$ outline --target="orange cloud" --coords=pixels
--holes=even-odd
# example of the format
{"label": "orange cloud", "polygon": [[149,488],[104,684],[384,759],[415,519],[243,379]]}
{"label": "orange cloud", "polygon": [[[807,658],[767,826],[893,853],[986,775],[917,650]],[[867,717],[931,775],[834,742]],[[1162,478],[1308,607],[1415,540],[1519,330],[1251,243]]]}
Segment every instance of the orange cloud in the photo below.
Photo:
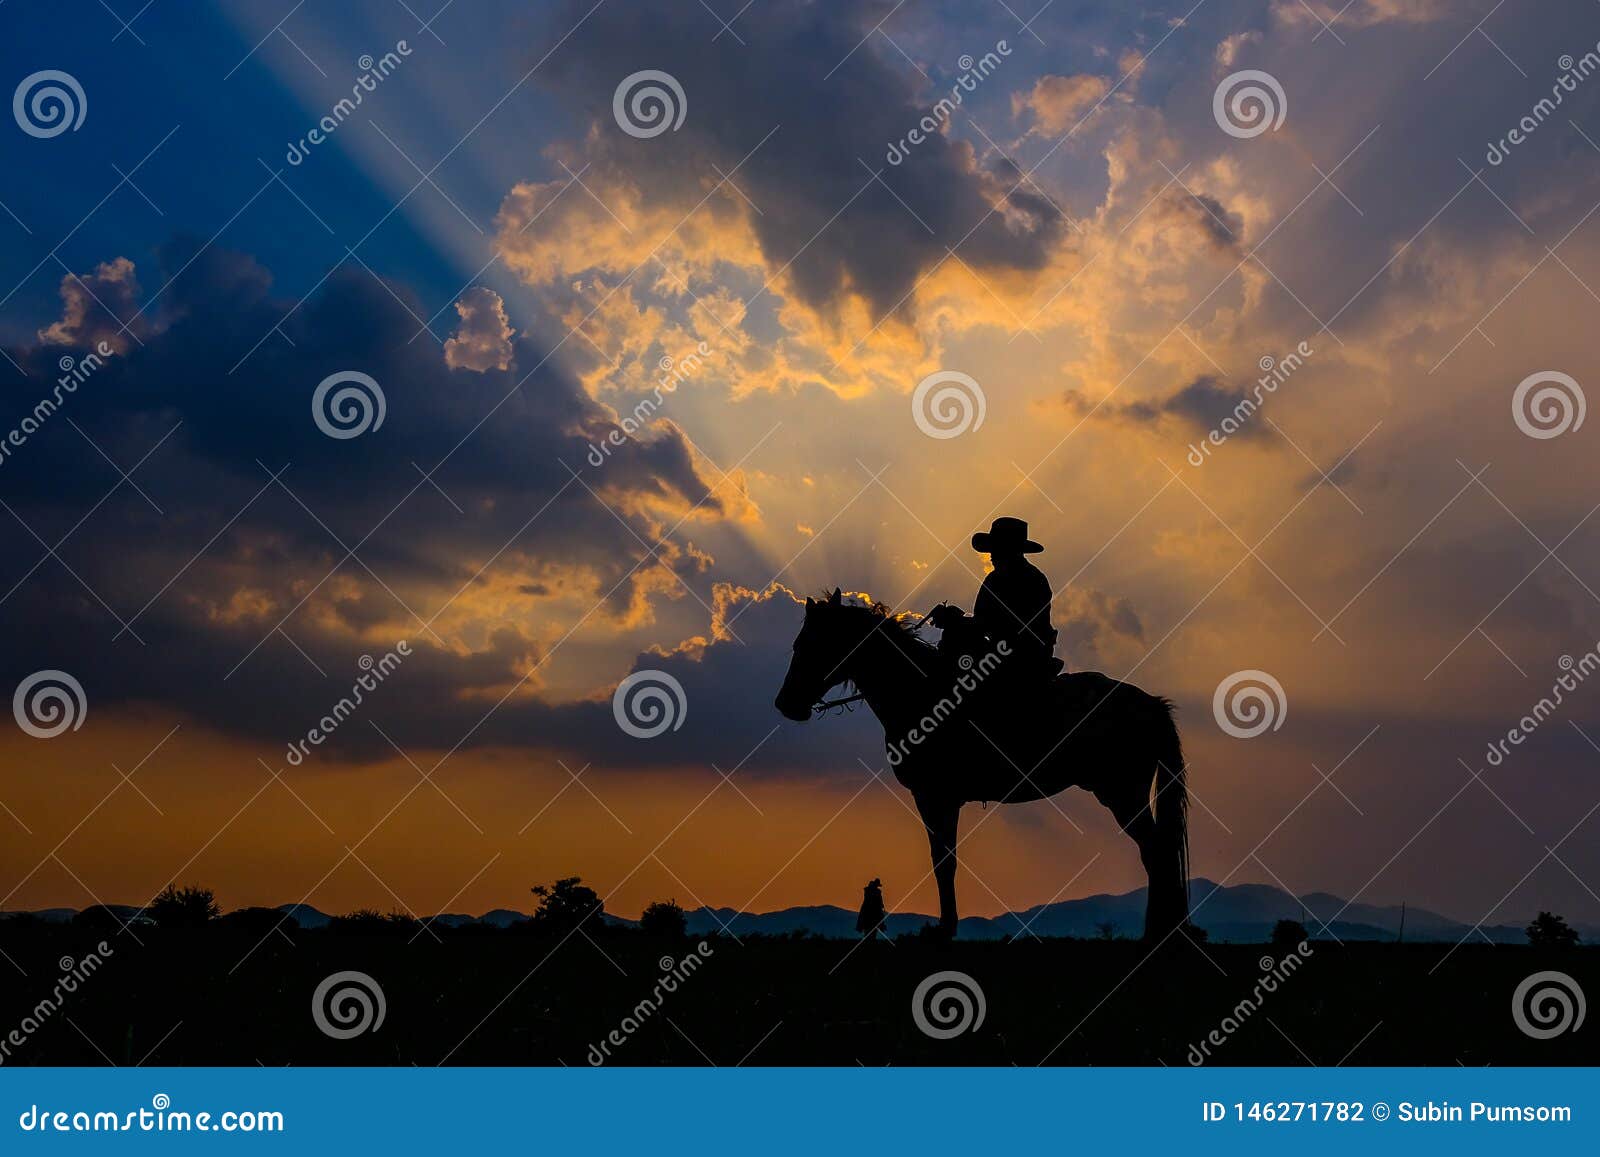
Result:
{"label": "orange cloud", "polygon": [[61,279],[59,291],[63,306],[62,317],[36,333],[42,344],[86,348],[98,346],[102,342],[116,353],[123,353],[145,328],[138,318],[140,289],[133,261],[125,257],[118,257],[111,261],[98,264],[92,273],[81,275],[69,273]]}
{"label": "orange cloud", "polygon": [[1058,137],[1074,127],[1075,123],[1104,99],[1111,88],[1111,82],[1104,77],[1091,74],[1077,74],[1069,76],[1046,75],[1039,78],[1028,92],[1011,95],[1012,117],[1021,117],[1026,113],[1031,119],[1030,133]]}
{"label": "orange cloud", "polygon": [[451,369],[464,369],[481,373],[491,370],[508,370],[513,364],[512,339],[515,332],[509,323],[502,298],[492,290],[480,286],[468,289],[454,305],[461,321],[455,334],[443,344],[445,362]]}

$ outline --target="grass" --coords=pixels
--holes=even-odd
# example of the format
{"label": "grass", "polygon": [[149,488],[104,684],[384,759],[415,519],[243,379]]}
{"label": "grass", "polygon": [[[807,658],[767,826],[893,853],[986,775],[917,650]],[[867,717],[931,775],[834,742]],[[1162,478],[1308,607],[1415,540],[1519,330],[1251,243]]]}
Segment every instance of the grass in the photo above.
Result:
{"label": "grass", "polygon": [[[299,931],[267,935],[212,927],[184,932],[145,928],[106,935],[112,954],[19,1044],[8,1042],[4,1064],[300,1065],[586,1065],[591,1049],[636,1013],[661,976],[662,956],[681,960],[694,944],[614,931],[556,939],[484,930],[412,934],[416,928],[363,935]],[[611,1054],[608,1063],[632,1065],[1036,1065],[1186,1065],[1198,1045],[1253,992],[1264,955],[1283,956],[1266,945],[1170,946],[1154,957],[1137,941],[883,942],[858,946],[841,940],[709,939],[710,954]],[[1512,993],[1526,976],[1548,968],[1566,972],[1590,995],[1600,995],[1600,948],[1548,951],[1481,944],[1319,944],[1300,968],[1243,1017],[1206,1063],[1228,1065],[1564,1065],[1600,1063],[1600,1023],[1543,1042],[1524,1035],[1512,1019]],[[60,976],[60,957],[82,960],[103,935],[68,926],[0,924],[0,971],[11,975],[0,996],[0,1037],[34,1015]],[[985,993],[982,1027],[945,1041],[926,1036],[912,1019],[912,994],[924,977],[947,969],[968,973]],[[347,1040],[331,1039],[312,1020],[312,994],[323,978],[346,969],[368,973],[385,993],[382,1027]]]}

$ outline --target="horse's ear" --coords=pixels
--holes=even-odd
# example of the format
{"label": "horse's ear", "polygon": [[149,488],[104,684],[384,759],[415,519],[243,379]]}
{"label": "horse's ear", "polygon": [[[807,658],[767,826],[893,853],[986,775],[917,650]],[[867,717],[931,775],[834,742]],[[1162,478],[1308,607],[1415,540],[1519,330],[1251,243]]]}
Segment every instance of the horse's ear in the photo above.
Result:
{"label": "horse's ear", "polygon": [[830,604],[836,606],[840,605],[842,601],[842,593],[840,588],[836,586],[829,599]]}
{"label": "horse's ear", "polygon": [[816,604],[813,598],[808,596],[805,602],[806,612],[809,614],[814,608]]}

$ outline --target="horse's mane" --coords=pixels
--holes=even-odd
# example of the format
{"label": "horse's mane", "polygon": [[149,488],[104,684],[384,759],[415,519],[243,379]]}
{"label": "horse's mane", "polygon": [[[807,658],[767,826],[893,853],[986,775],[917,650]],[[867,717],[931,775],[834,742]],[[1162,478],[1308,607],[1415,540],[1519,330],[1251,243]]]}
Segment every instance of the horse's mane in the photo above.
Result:
{"label": "horse's mane", "polygon": [[[933,645],[916,633],[923,616],[914,612],[896,612],[887,604],[875,600],[871,604],[841,603],[838,609],[860,615],[866,615],[878,620],[878,629],[890,633],[898,644],[931,652],[937,649]],[[818,602],[826,603],[829,597],[826,593]]]}

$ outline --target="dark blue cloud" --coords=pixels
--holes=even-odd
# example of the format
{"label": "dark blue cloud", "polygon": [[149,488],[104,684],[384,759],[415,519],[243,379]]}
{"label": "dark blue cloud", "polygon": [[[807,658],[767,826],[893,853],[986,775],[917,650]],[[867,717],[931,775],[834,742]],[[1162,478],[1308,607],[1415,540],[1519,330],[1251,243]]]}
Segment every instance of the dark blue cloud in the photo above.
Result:
{"label": "dark blue cloud", "polygon": [[[664,425],[615,447],[599,471],[585,461],[588,444],[613,428],[609,413],[586,396],[532,344],[519,345],[516,363],[532,372],[459,372],[446,368],[439,345],[415,334],[405,290],[360,272],[340,272],[301,305],[272,296],[269,275],[249,257],[178,241],[164,254],[165,269],[145,281],[168,287],[141,344],[103,360],[60,344],[9,350],[25,374],[6,383],[0,426],[18,430],[0,467],[0,494],[14,547],[0,562],[0,615],[11,643],[0,663],[0,686],[44,666],[70,670],[101,708],[148,700],[225,730],[280,742],[323,714],[335,689],[353,679],[375,628],[389,623],[416,651],[391,689],[398,730],[408,741],[448,747],[545,653],[528,628],[505,623],[469,654],[441,645],[415,617],[433,615],[451,594],[504,570],[516,576],[547,562],[585,569],[610,595],[595,613],[621,615],[661,564],[696,575],[700,564],[674,549],[634,571],[652,537],[648,517],[602,508],[571,472],[627,510],[653,499],[675,509],[720,510],[676,429]],[[384,420],[356,438],[336,439],[321,432],[312,409],[318,382],[345,370],[369,375],[383,392]],[[281,636],[262,641],[272,624],[309,596],[283,629],[329,673],[324,680]],[[536,739],[532,710],[513,712],[489,735]],[[63,356],[80,364],[72,389],[58,387]],[[374,751],[375,736],[362,726],[359,747]],[[252,599],[272,606],[266,614],[247,614]]]}
{"label": "dark blue cloud", "polygon": [[[548,27],[557,35],[577,26],[564,48],[546,63],[534,79],[590,118],[597,129],[585,145],[587,159],[638,187],[650,199],[691,206],[704,197],[711,165],[728,174],[759,209],[752,225],[772,270],[786,267],[801,297],[820,306],[851,290],[866,297],[878,315],[899,303],[921,275],[960,243],[962,258],[979,269],[1041,268],[1066,232],[1066,221],[1049,200],[1023,185],[1006,162],[987,170],[964,144],[936,132],[906,149],[904,162],[891,166],[884,160],[891,142],[902,142],[948,93],[927,89],[915,70],[869,35],[889,5],[823,5],[784,0],[752,6],[738,20],[737,35],[713,38],[714,28],[669,0],[603,7],[579,23],[590,5],[574,0],[551,8]],[[683,88],[688,107],[680,130],[639,140],[618,128],[611,103],[619,82],[642,69],[669,72]]]}

